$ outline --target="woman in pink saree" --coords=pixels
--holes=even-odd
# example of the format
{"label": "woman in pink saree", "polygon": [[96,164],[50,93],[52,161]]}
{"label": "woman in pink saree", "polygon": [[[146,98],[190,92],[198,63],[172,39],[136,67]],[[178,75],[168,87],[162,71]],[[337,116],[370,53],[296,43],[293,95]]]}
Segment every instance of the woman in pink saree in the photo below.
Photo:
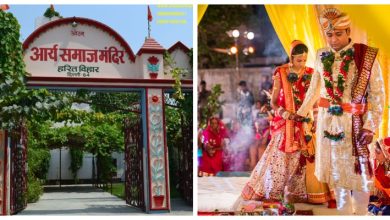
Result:
{"label": "woman in pink saree", "polygon": [[214,176],[219,172],[223,170],[223,149],[225,145],[224,140],[227,136],[226,130],[224,125],[219,119],[215,117],[211,117],[208,122],[208,126],[203,132],[202,138],[203,146],[203,150],[202,157],[199,170],[200,170],[201,176]]}

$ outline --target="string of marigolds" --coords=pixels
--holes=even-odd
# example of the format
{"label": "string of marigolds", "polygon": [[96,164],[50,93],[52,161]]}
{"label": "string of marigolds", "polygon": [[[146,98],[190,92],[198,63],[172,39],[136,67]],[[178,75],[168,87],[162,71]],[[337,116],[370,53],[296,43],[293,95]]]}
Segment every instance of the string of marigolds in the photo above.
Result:
{"label": "string of marigolds", "polygon": [[[293,91],[293,96],[295,105],[299,108],[301,106],[303,102],[303,98],[300,98],[299,95],[301,93],[297,87],[297,83],[299,79],[298,75],[294,72],[290,72],[287,77],[287,80],[291,83]],[[311,77],[312,76],[308,73],[306,71],[302,77],[301,83],[304,84],[305,93],[306,93],[310,84]]]}
{"label": "string of marigolds", "polygon": [[[347,50],[340,53],[340,57],[342,58],[342,62],[340,63],[339,72],[337,76],[337,81],[335,82],[333,78],[332,66],[333,66],[335,59],[335,54],[329,51],[321,53],[321,61],[323,65],[324,71],[323,75],[328,98],[332,104],[328,109],[328,113],[335,116],[340,116],[343,114],[343,110],[340,105],[342,102],[342,98],[344,93],[345,87],[345,82],[346,82],[350,64],[353,60],[354,52],[352,48]],[[331,133],[325,130],[324,133],[325,137],[331,140],[336,141],[342,140],[345,136],[344,132]],[[336,87],[334,86],[336,83]]]}
{"label": "string of marigolds", "polygon": [[[328,97],[332,103],[337,104],[341,103],[344,92],[346,79],[347,79],[347,75],[349,70],[349,66],[353,59],[353,49],[349,49],[346,51],[342,51],[340,54],[341,58],[343,59],[340,65],[339,72],[337,78],[337,82],[334,81],[332,71],[332,66],[335,60],[335,56],[333,52],[323,52],[321,55],[321,60],[323,64],[324,70],[324,74],[323,72],[324,77],[325,85],[328,95]],[[336,82],[336,88],[333,87]]]}

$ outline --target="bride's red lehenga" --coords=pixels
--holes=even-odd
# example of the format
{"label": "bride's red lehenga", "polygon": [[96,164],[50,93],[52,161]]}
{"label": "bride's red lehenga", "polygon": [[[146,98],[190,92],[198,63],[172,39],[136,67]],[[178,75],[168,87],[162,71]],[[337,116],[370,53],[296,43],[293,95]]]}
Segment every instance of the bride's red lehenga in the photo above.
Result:
{"label": "bride's red lehenga", "polygon": [[[314,142],[315,137],[310,133],[306,133],[311,124],[306,124],[305,130],[303,123],[290,120],[283,119],[280,115],[276,114],[271,123],[271,140],[266,150],[254,169],[248,182],[245,186],[241,195],[244,200],[280,201],[287,192],[290,201],[297,202],[324,203],[331,199],[327,185],[319,182],[314,175]],[[304,73],[300,76],[296,82],[292,83],[288,81],[288,75],[290,71],[289,65],[287,64],[276,69],[274,76],[274,80],[279,80],[281,87],[278,97],[277,104],[290,112],[296,113],[305,97],[306,92],[310,84],[310,79],[313,72],[313,68],[305,67]],[[311,134],[311,140],[305,140],[305,134]],[[304,155],[300,152],[308,152]]]}

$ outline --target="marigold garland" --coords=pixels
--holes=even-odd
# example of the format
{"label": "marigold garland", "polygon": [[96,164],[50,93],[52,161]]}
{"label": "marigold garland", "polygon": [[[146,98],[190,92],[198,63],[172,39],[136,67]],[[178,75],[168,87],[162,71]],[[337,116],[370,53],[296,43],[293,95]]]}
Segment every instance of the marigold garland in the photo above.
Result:
{"label": "marigold garland", "polygon": [[293,72],[289,73],[287,77],[288,81],[291,83],[293,92],[293,96],[295,105],[296,106],[298,107],[302,105],[303,101],[304,100],[299,97],[300,92],[298,88],[297,87],[297,83],[301,83],[304,84],[305,92],[306,93],[310,84],[311,77],[310,73],[308,73],[306,68],[305,67],[305,72],[301,78],[301,81],[299,81],[299,78],[297,74]]}
{"label": "marigold garland", "polygon": [[337,77],[336,87],[334,88],[335,83],[333,78],[332,69],[333,64],[335,59],[335,53],[327,51],[321,54],[321,61],[323,65],[324,69],[324,73],[323,73],[325,84],[326,90],[328,94],[328,97],[332,103],[339,104],[341,103],[344,92],[346,79],[348,74],[350,64],[353,60],[354,53],[352,48],[341,52],[340,55],[342,59]]}

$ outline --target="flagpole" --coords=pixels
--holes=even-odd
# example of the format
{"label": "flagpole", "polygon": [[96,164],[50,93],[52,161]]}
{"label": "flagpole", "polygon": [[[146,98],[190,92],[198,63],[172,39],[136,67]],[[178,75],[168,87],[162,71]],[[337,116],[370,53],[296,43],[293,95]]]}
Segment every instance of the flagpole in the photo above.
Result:
{"label": "flagpole", "polygon": [[152,17],[152,13],[151,13],[149,5],[148,4],[147,10],[148,10],[147,14],[148,26],[148,38],[150,38],[150,31],[151,33],[150,22],[151,22],[153,18]]}
{"label": "flagpole", "polygon": [[148,38],[150,38],[150,22],[148,18]]}

